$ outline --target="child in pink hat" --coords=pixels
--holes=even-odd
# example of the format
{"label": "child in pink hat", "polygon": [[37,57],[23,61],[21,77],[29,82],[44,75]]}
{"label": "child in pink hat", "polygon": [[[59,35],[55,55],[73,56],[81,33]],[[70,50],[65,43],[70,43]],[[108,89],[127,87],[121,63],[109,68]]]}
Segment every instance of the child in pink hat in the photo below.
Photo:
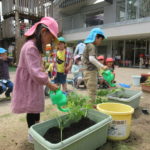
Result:
{"label": "child in pink hat", "polygon": [[[21,50],[19,62],[16,73],[16,79],[14,85],[12,101],[12,112],[20,114],[21,113],[27,113],[26,118],[28,126],[28,128],[34,124],[40,121],[40,113],[44,111],[44,96],[43,85],[46,85],[50,90],[54,91],[58,89],[57,85],[51,83],[48,79],[48,75],[44,70],[42,63],[42,55],[44,52],[45,48],[47,44],[51,44],[57,39],[58,29],[58,25],[56,21],[52,18],[50,17],[45,17],[35,24],[25,33],[26,41]],[[32,139],[30,135],[29,138],[30,143]]]}

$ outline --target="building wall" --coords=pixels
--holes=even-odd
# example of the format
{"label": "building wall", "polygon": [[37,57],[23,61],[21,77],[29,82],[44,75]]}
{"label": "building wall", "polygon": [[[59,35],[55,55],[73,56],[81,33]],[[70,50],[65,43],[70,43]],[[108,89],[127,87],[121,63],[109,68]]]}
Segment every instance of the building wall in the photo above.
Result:
{"label": "building wall", "polygon": [[[140,18],[129,20],[127,13],[130,10],[125,10],[125,20],[120,20],[120,22],[117,22],[116,17],[117,10],[116,6],[117,8],[116,2],[119,0],[113,0],[113,4],[112,5],[107,3],[101,3],[94,5],[89,5],[85,7],[85,6],[79,11],[78,11],[73,15],[70,16],[62,14],[62,27],[64,32],[64,36],[70,41],[75,40],[77,40],[77,38],[81,39],[85,39],[86,36],[91,29],[91,28],[98,27],[103,28],[106,33],[106,34],[108,37],[108,39],[117,39],[122,38],[126,39],[131,38],[148,36],[150,33],[150,27],[149,29],[150,21],[150,16],[145,18]],[[105,24],[96,26],[90,27],[87,28],[87,27],[85,23],[85,19],[87,14],[101,10],[102,9],[104,9],[104,23]],[[138,0],[139,2],[143,0]],[[126,0],[127,3],[128,0]],[[137,7],[140,8],[140,6]]]}
{"label": "building wall", "polygon": [[[137,66],[139,62],[139,55],[142,53],[146,55],[150,55],[150,10],[149,12],[150,1],[144,0],[137,0],[138,3],[135,6],[135,1],[129,4],[129,0],[117,0],[113,0],[113,5],[106,3],[101,3],[94,5],[85,6],[81,9],[77,11],[72,14],[61,14],[62,18],[62,26],[64,33],[63,35],[66,39],[68,43],[75,43],[80,40],[84,40],[88,35],[91,29],[95,27],[98,27],[103,29],[107,37],[107,39],[103,41],[101,46],[98,47],[98,55],[103,55],[106,57],[111,57],[120,56],[121,60],[120,65],[126,66],[130,66],[132,65]],[[91,13],[101,11],[99,10],[104,10],[104,24],[89,27],[85,22],[87,15]],[[147,46],[140,46],[143,44],[140,44],[143,40],[146,45],[147,42]],[[117,1],[120,2],[116,4]]]}
{"label": "building wall", "polygon": [[[61,10],[58,17],[58,14],[57,16],[53,16],[58,20],[61,20],[62,22],[62,27],[63,31],[67,31],[75,29],[84,28],[86,27],[85,21],[87,15],[88,17],[88,14],[99,11],[104,8],[104,7],[106,4],[98,4],[94,5],[88,5],[83,7],[78,11],[77,11],[74,13],[67,14],[65,13],[61,13]],[[56,10],[55,8],[54,12]]]}
{"label": "building wall", "polygon": [[113,4],[112,5],[108,5],[104,7],[104,24],[114,23],[116,20],[116,0],[113,0]]}
{"label": "building wall", "polygon": [[[136,38],[134,37],[139,38],[141,38],[147,36],[147,37],[150,36],[150,22],[140,22],[139,20],[139,22],[131,24],[123,25],[119,26],[109,27],[97,26],[100,27],[104,30],[106,35],[108,39],[123,39]],[[71,31],[73,32],[66,31],[64,35],[66,39],[66,40],[70,41],[81,40],[86,38],[89,33],[89,31],[93,28],[88,28],[84,29],[85,28],[78,30]]]}

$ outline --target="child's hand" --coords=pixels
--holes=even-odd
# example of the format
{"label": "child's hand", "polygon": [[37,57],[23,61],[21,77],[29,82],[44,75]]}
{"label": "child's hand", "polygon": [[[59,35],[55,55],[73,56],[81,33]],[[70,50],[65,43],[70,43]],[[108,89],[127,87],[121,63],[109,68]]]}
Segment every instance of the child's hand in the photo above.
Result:
{"label": "child's hand", "polygon": [[9,59],[8,58],[7,54],[6,53],[2,55],[2,59],[5,60]]}
{"label": "child's hand", "polygon": [[102,68],[103,70],[107,70],[109,68],[107,66],[103,66]]}
{"label": "child's hand", "polygon": [[84,71],[85,69],[84,68],[80,68],[79,71],[80,72]]}
{"label": "child's hand", "polygon": [[53,84],[49,82],[47,85],[51,91],[56,91],[58,88],[59,87],[55,84]]}

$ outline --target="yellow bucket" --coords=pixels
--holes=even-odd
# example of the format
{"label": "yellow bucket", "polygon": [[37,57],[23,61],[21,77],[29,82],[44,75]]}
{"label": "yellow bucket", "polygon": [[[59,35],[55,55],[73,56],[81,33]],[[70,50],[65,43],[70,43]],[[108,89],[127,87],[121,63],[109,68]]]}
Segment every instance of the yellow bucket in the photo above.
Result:
{"label": "yellow bucket", "polygon": [[112,122],[109,127],[108,134],[108,139],[117,141],[118,140],[124,140],[128,138],[130,134],[131,123],[132,115],[134,111],[134,107],[133,109],[131,106],[119,103],[101,103],[103,104],[98,104],[97,107],[98,111],[102,112],[103,113],[108,114],[112,116]]}

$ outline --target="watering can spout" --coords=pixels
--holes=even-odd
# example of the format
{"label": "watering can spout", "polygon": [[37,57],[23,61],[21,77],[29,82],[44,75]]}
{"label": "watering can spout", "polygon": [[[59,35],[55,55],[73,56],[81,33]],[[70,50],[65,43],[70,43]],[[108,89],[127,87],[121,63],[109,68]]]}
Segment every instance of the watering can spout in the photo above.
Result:
{"label": "watering can spout", "polygon": [[69,112],[69,108],[63,108],[58,105],[57,106],[57,107],[60,111],[65,112]]}

